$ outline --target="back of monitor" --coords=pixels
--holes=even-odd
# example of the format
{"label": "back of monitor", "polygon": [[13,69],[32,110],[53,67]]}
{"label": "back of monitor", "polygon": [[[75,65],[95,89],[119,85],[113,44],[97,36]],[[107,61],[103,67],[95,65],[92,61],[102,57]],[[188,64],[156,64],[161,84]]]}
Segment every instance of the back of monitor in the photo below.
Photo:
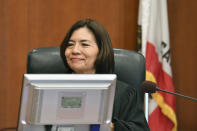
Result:
{"label": "back of monitor", "polygon": [[21,105],[19,123],[19,127],[18,129],[22,131],[26,126],[55,125],[78,125],[101,124],[105,124],[111,122],[112,113],[116,81],[116,75],[106,74],[108,75],[83,75],[71,74],[67,75],[59,74],[25,74],[24,77],[23,92],[22,94]]}

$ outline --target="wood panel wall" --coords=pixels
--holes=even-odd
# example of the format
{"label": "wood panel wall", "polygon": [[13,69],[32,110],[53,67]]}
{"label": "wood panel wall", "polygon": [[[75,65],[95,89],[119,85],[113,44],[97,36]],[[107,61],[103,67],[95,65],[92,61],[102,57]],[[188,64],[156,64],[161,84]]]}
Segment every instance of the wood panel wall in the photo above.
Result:
{"label": "wood panel wall", "polygon": [[[76,21],[80,19],[89,18],[95,19],[105,26],[109,33],[114,47],[135,50],[136,48],[137,22],[138,8],[139,0],[72,0],[1,0],[0,3],[0,129],[6,127],[16,127],[17,123],[23,75],[26,71],[26,55],[31,49],[47,46],[58,46],[61,42],[70,26]],[[179,0],[179,3],[175,0],[171,0],[168,2],[169,10],[169,16],[170,34],[172,58],[172,64],[174,81],[175,87],[177,91],[186,95],[197,97],[197,81],[195,80],[197,77],[197,62],[196,58],[197,54],[195,50],[197,46],[197,36],[196,38],[197,21],[195,12],[197,12],[196,6],[197,2],[194,0],[189,1]],[[197,104],[182,98],[177,98],[177,113],[179,125],[179,130],[184,131],[193,131],[197,129],[195,119],[197,115],[195,112],[197,108]]]}
{"label": "wood panel wall", "polygon": [[[181,0],[178,1],[174,0],[168,0],[168,5],[169,9],[168,14],[169,14],[170,36],[171,44],[172,66],[174,82],[176,91],[185,95],[186,95],[197,98],[197,62],[197,23],[197,1],[193,0],[189,1]],[[177,112],[179,131],[196,131],[197,129],[197,123],[195,119],[197,118],[197,102],[192,101],[177,97]]]}

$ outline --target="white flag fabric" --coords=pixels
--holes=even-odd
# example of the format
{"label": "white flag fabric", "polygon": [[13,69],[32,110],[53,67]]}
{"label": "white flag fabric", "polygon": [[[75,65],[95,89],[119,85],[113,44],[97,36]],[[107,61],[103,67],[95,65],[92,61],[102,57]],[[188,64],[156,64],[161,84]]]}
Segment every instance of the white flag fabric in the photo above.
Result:
{"label": "white flag fabric", "polygon": [[[146,60],[146,80],[152,81],[157,83],[158,87],[162,89],[174,92],[174,88],[173,84],[171,68],[170,48],[169,35],[168,21],[167,8],[167,0],[140,0],[139,11],[139,15],[138,24],[141,25],[141,53],[145,56]],[[175,111],[176,110],[175,103],[175,96],[161,92],[158,92],[153,94],[151,99],[149,101],[149,121],[148,121],[151,131],[177,131],[177,123]]]}

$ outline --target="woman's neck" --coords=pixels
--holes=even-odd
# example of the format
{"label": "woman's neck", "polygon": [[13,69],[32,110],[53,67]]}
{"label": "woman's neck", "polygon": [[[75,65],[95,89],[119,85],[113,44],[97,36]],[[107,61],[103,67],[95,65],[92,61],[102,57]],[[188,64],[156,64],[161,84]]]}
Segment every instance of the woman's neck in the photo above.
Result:
{"label": "woman's neck", "polygon": [[75,74],[96,74],[96,71],[94,70],[90,70],[88,71],[80,71],[72,72]]}

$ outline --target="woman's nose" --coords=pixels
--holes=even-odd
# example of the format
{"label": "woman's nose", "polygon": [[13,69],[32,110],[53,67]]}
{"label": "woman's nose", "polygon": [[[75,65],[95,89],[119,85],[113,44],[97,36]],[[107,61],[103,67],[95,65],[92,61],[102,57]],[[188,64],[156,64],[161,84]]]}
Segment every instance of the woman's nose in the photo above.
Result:
{"label": "woman's nose", "polygon": [[80,53],[80,48],[79,44],[75,44],[72,51],[74,53]]}

